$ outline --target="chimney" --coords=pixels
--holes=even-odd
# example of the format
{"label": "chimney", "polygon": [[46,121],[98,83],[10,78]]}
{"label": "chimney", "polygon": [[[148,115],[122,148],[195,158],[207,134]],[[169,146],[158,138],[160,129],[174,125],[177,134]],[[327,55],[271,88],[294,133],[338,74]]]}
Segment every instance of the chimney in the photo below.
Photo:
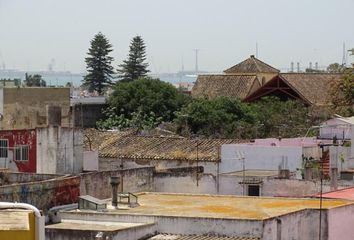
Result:
{"label": "chimney", "polygon": [[291,62],[291,70],[289,71],[294,72],[294,62]]}
{"label": "chimney", "polygon": [[255,58],[255,56],[254,55],[250,55],[250,58]]}
{"label": "chimney", "polygon": [[57,106],[52,106],[48,105],[46,106],[47,114],[47,126],[61,126],[61,107]]}
{"label": "chimney", "polygon": [[312,62],[310,62],[309,65],[309,69],[312,69]]}
{"label": "chimney", "polygon": [[300,64],[301,63],[297,62],[297,71],[299,74],[300,70]]}
{"label": "chimney", "polygon": [[318,70],[318,62],[315,62],[315,69]]}
{"label": "chimney", "polygon": [[118,204],[117,195],[118,186],[120,182],[119,177],[115,176],[111,176],[110,181],[110,183],[112,187],[112,206],[116,208],[117,208]]}

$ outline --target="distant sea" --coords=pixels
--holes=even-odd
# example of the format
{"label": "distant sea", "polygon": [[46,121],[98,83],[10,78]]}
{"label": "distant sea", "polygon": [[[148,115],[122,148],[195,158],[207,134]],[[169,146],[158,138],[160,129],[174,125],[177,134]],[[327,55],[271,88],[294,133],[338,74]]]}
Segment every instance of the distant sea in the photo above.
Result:
{"label": "distant sea", "polygon": [[[28,72],[28,74],[40,74],[46,82],[48,86],[65,86],[69,82],[73,84],[76,87],[81,86],[84,74],[76,74],[68,72]],[[159,78],[160,80],[174,84],[183,83],[187,83],[185,82],[191,83],[196,81],[196,76],[192,75],[175,74],[171,74],[154,74],[150,76],[154,78]],[[25,71],[9,70],[0,70],[0,79],[13,79],[15,78],[23,80],[25,79]]]}

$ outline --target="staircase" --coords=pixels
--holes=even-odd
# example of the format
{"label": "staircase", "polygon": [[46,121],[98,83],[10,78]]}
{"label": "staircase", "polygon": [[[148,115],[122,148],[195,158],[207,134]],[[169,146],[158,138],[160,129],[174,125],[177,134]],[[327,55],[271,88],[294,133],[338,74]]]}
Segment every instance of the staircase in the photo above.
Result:
{"label": "staircase", "polygon": [[320,168],[323,169],[323,176],[325,177],[329,177],[330,173],[330,160],[329,151],[327,151],[323,153],[323,155],[322,160],[318,163],[320,163]]}

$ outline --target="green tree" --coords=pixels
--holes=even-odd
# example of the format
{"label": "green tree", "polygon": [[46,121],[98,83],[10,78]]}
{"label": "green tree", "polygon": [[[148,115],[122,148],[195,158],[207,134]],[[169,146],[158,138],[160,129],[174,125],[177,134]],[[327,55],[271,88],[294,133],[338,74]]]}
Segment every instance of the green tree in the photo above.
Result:
{"label": "green tree", "polygon": [[136,80],[142,77],[146,77],[149,71],[147,68],[149,63],[145,63],[146,59],[145,46],[143,39],[139,36],[137,36],[132,39],[129,52],[128,59],[123,61],[123,64],[119,65],[119,69],[117,71],[119,74],[119,78],[123,81],[131,81]]}
{"label": "green tree", "polygon": [[113,68],[111,64],[114,58],[108,55],[112,52],[112,46],[107,38],[100,32],[94,36],[90,43],[91,45],[87,53],[88,57],[85,58],[87,72],[88,72],[83,81],[83,86],[86,86],[90,92],[97,91],[101,96],[106,87],[112,84],[112,80]]}
{"label": "green tree", "polygon": [[117,128],[134,127],[142,129],[146,127],[149,128],[155,126],[164,121],[172,121],[175,117],[175,112],[179,110],[190,98],[183,94],[170,84],[159,80],[160,79],[142,78],[137,80],[129,82],[119,82],[114,86],[113,91],[108,100],[109,108],[105,111],[106,118],[98,123],[99,127],[106,128]]}
{"label": "green tree", "polygon": [[45,81],[42,77],[42,76],[38,74],[30,75],[26,73],[25,76],[24,84],[29,87],[44,87],[46,86],[46,82]]}
{"label": "green tree", "polygon": [[[341,115],[350,116],[354,113],[354,63],[352,63],[352,67],[346,69],[344,72],[343,76],[340,81],[334,83],[332,87],[332,101],[334,110]],[[352,55],[354,55],[354,49],[350,50],[351,54]]]}
{"label": "green tree", "polygon": [[234,99],[225,97],[220,97],[208,100],[203,98],[195,99],[187,105],[182,108],[177,114],[175,121],[178,125],[178,133],[188,133],[189,130],[191,134],[196,134],[217,137],[227,137],[238,138],[249,137],[249,129],[251,129],[251,124],[255,124],[255,118],[249,110],[248,105],[243,103],[238,99]]}
{"label": "green tree", "polygon": [[328,64],[327,71],[327,72],[332,73],[340,73],[344,71],[345,69],[345,67],[342,67],[344,66],[338,63],[333,63],[329,65]]}
{"label": "green tree", "polygon": [[320,119],[311,117],[311,110],[298,101],[283,101],[274,97],[268,97],[260,100],[254,103],[244,103],[237,99],[222,97],[212,99],[195,99],[178,112],[175,121],[178,126],[178,133],[202,135],[212,137],[243,138],[247,139],[261,137],[289,137],[304,136],[308,128],[313,125]]}
{"label": "green tree", "polygon": [[307,130],[310,126],[315,125],[311,118],[310,109],[304,106],[301,102],[292,100],[282,101],[278,98],[274,97],[266,97],[258,101],[249,105],[256,119],[256,124],[252,127],[257,128],[258,137],[292,137],[303,136]]}

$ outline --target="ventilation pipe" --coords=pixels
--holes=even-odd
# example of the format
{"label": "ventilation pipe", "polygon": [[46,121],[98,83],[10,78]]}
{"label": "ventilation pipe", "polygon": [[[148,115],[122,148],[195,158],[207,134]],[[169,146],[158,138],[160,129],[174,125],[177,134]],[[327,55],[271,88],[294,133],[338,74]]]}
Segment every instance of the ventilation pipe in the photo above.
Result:
{"label": "ventilation pipe", "polygon": [[112,187],[112,206],[116,208],[117,208],[118,204],[117,195],[118,186],[120,182],[119,178],[116,176],[111,176],[110,183]]}

